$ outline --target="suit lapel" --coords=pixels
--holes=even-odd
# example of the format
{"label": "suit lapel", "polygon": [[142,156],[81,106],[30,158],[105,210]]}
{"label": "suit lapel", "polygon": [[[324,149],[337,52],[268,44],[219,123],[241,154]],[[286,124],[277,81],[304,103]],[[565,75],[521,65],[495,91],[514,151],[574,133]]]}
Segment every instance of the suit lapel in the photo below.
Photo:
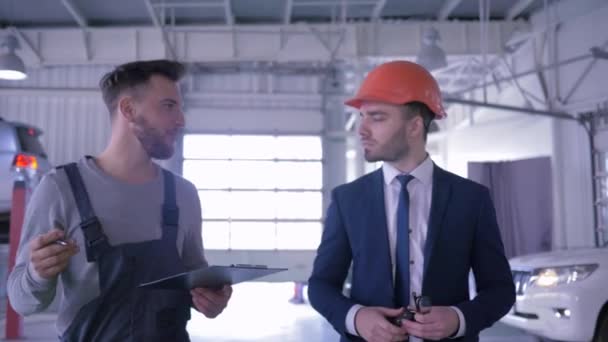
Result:
{"label": "suit lapel", "polygon": [[433,186],[430,213],[427,236],[424,251],[424,260],[423,283],[424,284],[429,265],[432,260],[433,250],[440,233],[451,191],[451,184],[449,180],[448,175],[445,171],[434,165],[433,180]]}

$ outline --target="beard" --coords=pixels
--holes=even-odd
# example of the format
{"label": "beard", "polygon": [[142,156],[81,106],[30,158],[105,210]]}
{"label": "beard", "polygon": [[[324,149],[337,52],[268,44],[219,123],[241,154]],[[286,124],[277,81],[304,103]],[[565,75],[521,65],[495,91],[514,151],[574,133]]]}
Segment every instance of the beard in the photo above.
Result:
{"label": "beard", "polygon": [[144,149],[151,158],[161,160],[169,159],[174,154],[174,147],[173,143],[167,144],[165,141],[165,136],[159,129],[152,127],[144,117],[140,116],[134,119],[133,124],[133,133],[139,141]]}
{"label": "beard", "polygon": [[411,146],[405,139],[406,135],[405,129],[401,129],[396,132],[383,144],[374,146],[376,149],[364,149],[364,157],[367,162],[376,162],[380,161],[387,162],[395,162],[404,158],[410,154]]}
{"label": "beard", "polygon": [[400,147],[392,146],[383,147],[383,149],[379,151],[374,152],[367,149],[364,150],[364,157],[367,162],[376,162],[380,161],[387,162],[395,162],[401,160],[403,157],[408,155],[410,150],[409,146],[401,146]]}

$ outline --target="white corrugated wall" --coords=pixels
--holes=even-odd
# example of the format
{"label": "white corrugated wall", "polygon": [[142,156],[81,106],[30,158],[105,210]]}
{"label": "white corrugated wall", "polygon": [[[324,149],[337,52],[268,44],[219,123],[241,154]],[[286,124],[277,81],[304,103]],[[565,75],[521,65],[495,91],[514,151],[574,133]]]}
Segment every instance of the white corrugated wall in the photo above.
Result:
{"label": "white corrugated wall", "polygon": [[[28,79],[21,81],[0,81],[0,116],[8,120],[27,123],[40,128],[43,132],[41,139],[52,164],[57,165],[76,160],[87,154],[97,154],[104,148],[109,136],[109,115],[104,105],[99,92],[94,91],[102,75],[109,70],[111,66],[55,66],[28,70]],[[88,92],[77,92],[72,89],[88,89]]]}
{"label": "white corrugated wall", "polygon": [[100,152],[105,145],[109,136],[109,116],[103,105],[102,101],[89,96],[77,97],[68,95],[46,96],[14,95],[10,96],[0,96],[0,116],[8,120],[27,123],[40,128],[43,132],[41,140],[48,154],[50,162],[54,165],[59,165],[67,162],[76,160],[86,154],[95,154]]}
{"label": "white corrugated wall", "polygon": [[0,88],[29,87],[48,87],[53,88],[57,87],[74,88],[97,88],[100,79],[103,74],[111,70],[113,66],[99,65],[77,65],[73,66],[48,66],[37,68],[28,68],[28,78],[21,81],[14,81],[0,80]]}

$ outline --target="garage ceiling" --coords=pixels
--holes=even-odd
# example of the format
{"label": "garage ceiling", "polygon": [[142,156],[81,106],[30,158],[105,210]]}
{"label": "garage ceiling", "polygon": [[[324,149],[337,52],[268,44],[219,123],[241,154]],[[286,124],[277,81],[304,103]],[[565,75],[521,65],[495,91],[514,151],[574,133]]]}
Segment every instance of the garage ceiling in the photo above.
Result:
{"label": "garage ceiling", "polygon": [[[385,22],[409,20],[423,24],[446,20],[473,23],[479,22],[481,6],[489,5],[489,19],[498,22],[509,22],[513,20],[527,19],[542,7],[559,0],[106,0],[102,1],[84,0],[0,0],[0,29],[10,27],[22,37],[22,44],[27,50],[38,51],[37,59],[30,60],[30,64],[51,65],[53,60],[53,47],[59,36],[36,33],[35,31],[50,28],[83,29],[82,40],[77,36],[68,39],[64,49],[72,56],[85,51],[82,63],[93,63],[106,48],[98,44],[104,40],[95,36],[91,39],[90,34],[99,34],[88,28],[101,28],[171,27],[225,25],[246,25],[242,29],[256,25],[266,25],[277,26],[285,24],[311,23],[369,22],[379,20]],[[488,69],[497,72],[502,61],[494,57],[484,61],[480,55],[455,55],[448,51],[449,66],[434,73],[443,88],[448,93],[456,92],[476,84],[487,75]],[[226,58],[227,69],[242,68],[248,66]],[[234,36],[225,33],[218,42],[236,42]],[[493,42],[501,35],[498,33],[487,40]],[[121,51],[126,48],[121,45],[110,51]],[[369,60],[369,68],[381,61]],[[199,70],[210,68],[209,64],[201,64]],[[215,65],[214,72],[220,70],[223,65]],[[60,60],[64,59],[59,51],[55,51]],[[23,39],[29,35],[31,45]],[[461,41],[451,36],[450,42]],[[125,40],[129,42],[132,37],[125,35]],[[146,57],[137,50],[135,55]],[[235,48],[236,52],[249,50]],[[206,53],[217,52],[217,48]],[[471,47],[477,43],[471,40]],[[149,47],[148,43],[139,45]]]}
{"label": "garage ceiling", "polygon": [[[187,25],[248,24],[273,24],[303,22],[318,23],[346,20],[368,21],[377,19],[454,20],[479,20],[480,0],[274,0],[107,0],[101,1],[79,0],[3,0],[0,4],[0,26],[33,27],[67,27],[82,26],[105,27],[151,25],[153,12],[164,24]],[[528,18],[531,13],[543,6],[545,0],[488,0],[490,7],[490,19],[501,20]]]}

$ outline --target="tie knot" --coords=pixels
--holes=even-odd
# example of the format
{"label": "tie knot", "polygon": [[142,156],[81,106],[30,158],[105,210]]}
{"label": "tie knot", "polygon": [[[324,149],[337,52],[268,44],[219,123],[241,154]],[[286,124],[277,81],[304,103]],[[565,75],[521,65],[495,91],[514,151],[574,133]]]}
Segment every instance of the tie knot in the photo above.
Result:
{"label": "tie knot", "polygon": [[396,177],[399,182],[401,183],[402,187],[404,187],[415,177],[409,174],[404,174],[406,175],[399,175]]}

